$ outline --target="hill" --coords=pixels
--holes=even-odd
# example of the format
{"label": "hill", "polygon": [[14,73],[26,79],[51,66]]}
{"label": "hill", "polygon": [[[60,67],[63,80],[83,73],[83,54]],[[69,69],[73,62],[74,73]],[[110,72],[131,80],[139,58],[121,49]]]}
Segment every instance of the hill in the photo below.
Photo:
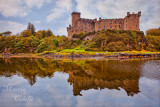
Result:
{"label": "hill", "polygon": [[158,29],[151,29],[147,31],[147,35],[144,35],[144,33],[140,31],[135,31],[115,30],[107,30],[94,32],[90,32],[85,34],[82,31],[81,33],[77,35],[73,35],[73,36],[72,40],[64,36],[55,36],[50,30],[44,31],[46,30],[42,30],[37,32],[35,32],[34,36],[30,31],[24,30],[26,31],[21,32],[20,37],[13,36],[9,36],[5,37],[4,36],[0,36],[0,53],[4,52],[11,53],[40,53],[45,52],[47,51],[56,53],[57,52],[66,52],[70,53],[74,51],[75,52],[76,51],[77,53],[84,52],[112,52],[133,51],[140,51],[144,50],[151,51],[160,51],[160,28]]}
{"label": "hill", "polygon": [[[73,38],[74,36],[73,40],[75,40],[75,42],[79,42],[81,48],[83,48],[87,51],[107,51],[112,52],[123,51],[127,51],[138,50],[138,51],[142,50],[146,50],[148,45],[148,42],[143,32],[134,31],[116,30],[105,30],[103,31],[93,32],[86,34],[81,33],[78,35],[74,35]],[[88,37],[89,40],[83,41]]]}

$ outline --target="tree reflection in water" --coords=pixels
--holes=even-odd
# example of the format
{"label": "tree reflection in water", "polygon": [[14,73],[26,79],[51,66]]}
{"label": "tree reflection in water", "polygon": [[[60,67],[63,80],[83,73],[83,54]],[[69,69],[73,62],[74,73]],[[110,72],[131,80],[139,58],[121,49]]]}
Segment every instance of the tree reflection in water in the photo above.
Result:
{"label": "tree reflection in water", "polygon": [[79,93],[83,90],[96,89],[104,89],[104,88],[120,90],[119,86],[120,87],[124,89],[128,95],[129,96],[133,96],[133,95],[138,93],[139,91],[139,80],[141,72],[141,66],[144,62],[145,61],[137,60],[126,60],[122,61],[118,60],[97,60],[99,61],[93,60],[64,60],[44,59],[24,58],[18,58],[16,59],[13,58],[9,59],[0,59],[0,74],[1,76],[10,77],[14,75],[18,75],[23,77],[28,80],[28,81],[31,86],[35,84],[37,76],[43,78],[47,77],[51,78],[54,77],[54,72],[61,72],[68,73],[69,76],[68,81],[72,86],[73,84],[73,93],[76,97],[76,95],[82,95]]}

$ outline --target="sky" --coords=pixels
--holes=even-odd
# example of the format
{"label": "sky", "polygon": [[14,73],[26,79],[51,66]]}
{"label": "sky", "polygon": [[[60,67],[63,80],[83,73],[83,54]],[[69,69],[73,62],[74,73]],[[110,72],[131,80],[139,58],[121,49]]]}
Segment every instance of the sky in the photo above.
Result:
{"label": "sky", "polygon": [[74,11],[81,12],[81,17],[84,18],[97,19],[100,17],[105,19],[112,18],[124,18],[128,12],[132,13],[133,12],[138,13],[138,11],[141,11],[140,24],[140,30],[145,32],[148,29],[155,28],[159,28],[160,26],[160,0],[0,0],[0,32],[10,31],[14,34],[20,33],[21,32],[27,28],[27,26],[28,22],[29,22],[33,23],[36,29],[36,31],[41,30],[46,30],[51,29],[54,35],[66,35],[67,37],[67,28],[71,22],[71,13]]}

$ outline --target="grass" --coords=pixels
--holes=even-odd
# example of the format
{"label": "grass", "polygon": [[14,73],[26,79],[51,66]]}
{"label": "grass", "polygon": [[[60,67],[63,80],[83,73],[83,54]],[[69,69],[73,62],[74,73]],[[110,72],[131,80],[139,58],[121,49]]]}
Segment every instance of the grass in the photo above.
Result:
{"label": "grass", "polygon": [[[70,55],[72,53],[76,54],[91,55],[101,54],[106,55],[110,55],[114,54],[112,55],[117,54],[121,52],[100,52],[90,51],[86,51],[83,49],[77,48],[73,48],[75,49],[65,49],[59,52],[55,51],[57,50],[51,51],[45,51],[42,53],[39,54],[50,53],[52,53],[60,55]],[[132,50],[134,51],[122,51],[122,53],[138,54],[143,54],[147,53],[152,54],[160,53],[160,52],[152,52],[144,50],[140,51],[136,51]]]}
{"label": "grass", "polygon": [[74,53],[83,52],[88,52],[83,49],[65,49],[60,52],[63,52],[69,53],[76,52]]}
{"label": "grass", "polygon": [[[45,51],[41,53],[30,53],[15,55],[12,56],[15,57],[22,57],[20,56],[29,57],[41,57],[39,55],[47,54],[54,53],[52,54],[63,55],[71,55],[71,53],[78,54],[87,55],[91,55],[102,54],[108,56],[109,55],[113,55],[121,52],[100,52],[90,51],[86,51],[83,49],[77,48],[73,48],[75,49],[65,49],[59,52],[57,50],[51,51]],[[122,53],[138,54],[146,54],[144,53],[148,54],[146,53],[151,54],[158,54],[156,53],[160,54],[160,52],[152,52],[144,50],[140,51],[136,51],[134,50],[132,51],[122,51]],[[0,54],[0,57],[2,57],[2,54]]]}
{"label": "grass", "polygon": [[160,52],[153,52],[144,50],[140,51],[136,51],[132,50],[134,51],[123,51],[123,53],[127,53],[138,54],[142,54],[147,53],[151,54],[160,53]]}

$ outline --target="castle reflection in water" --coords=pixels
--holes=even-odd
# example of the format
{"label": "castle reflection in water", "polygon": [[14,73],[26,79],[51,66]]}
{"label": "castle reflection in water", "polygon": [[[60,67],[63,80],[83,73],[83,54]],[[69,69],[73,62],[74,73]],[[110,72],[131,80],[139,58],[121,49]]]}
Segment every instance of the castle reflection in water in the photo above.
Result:
{"label": "castle reflection in water", "polygon": [[43,59],[38,59],[19,58],[15,59],[0,59],[0,76],[10,77],[14,75],[18,75],[21,76],[27,80],[31,86],[35,84],[36,82],[37,77],[43,78],[47,77],[52,78],[54,78],[54,73],[57,72],[61,72],[69,74],[68,83],[73,86],[73,92],[74,96],[81,95],[81,91],[85,90],[94,89],[104,89],[104,88],[120,90],[120,88],[123,88],[129,96],[133,96],[138,93],[140,92],[139,89],[139,81],[141,74],[141,66],[146,62],[142,60],[96,60],[65,60]]}

